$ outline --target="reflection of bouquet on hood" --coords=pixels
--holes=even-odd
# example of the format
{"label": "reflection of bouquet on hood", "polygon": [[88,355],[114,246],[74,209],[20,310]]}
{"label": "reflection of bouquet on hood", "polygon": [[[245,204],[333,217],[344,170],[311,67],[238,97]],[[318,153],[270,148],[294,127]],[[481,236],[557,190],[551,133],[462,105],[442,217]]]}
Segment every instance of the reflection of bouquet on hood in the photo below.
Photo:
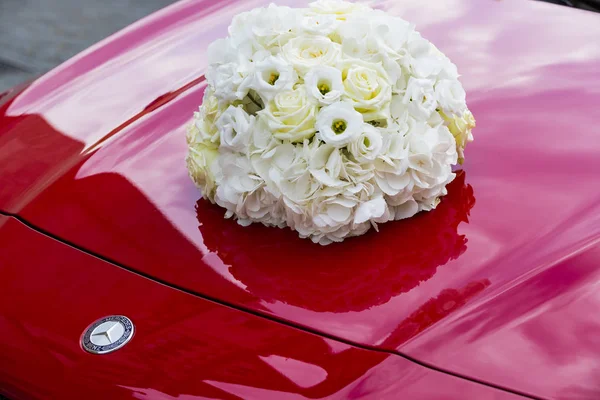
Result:
{"label": "reflection of bouquet on hood", "polygon": [[226,217],[235,217],[240,225],[260,222],[268,226],[288,227],[320,244],[342,241],[346,237],[360,235],[379,223],[411,217],[418,212],[435,208],[455,175],[451,167],[462,160],[465,143],[472,139],[473,117],[466,106],[465,92],[459,81],[456,66],[407,22],[365,5],[335,0],[319,0],[306,9],[272,6],[243,13],[235,17],[229,29],[229,37],[215,42],[208,49],[209,66],[203,103],[188,132],[188,170],[204,197],[226,209]]}
{"label": "reflection of bouquet on hood", "polygon": [[468,215],[475,202],[472,187],[465,184],[465,172],[459,171],[456,178],[448,187],[448,193],[434,211],[394,224],[384,224],[378,234],[365,235],[361,240],[332,247],[315,247],[310,242],[302,241],[292,232],[269,229],[259,225],[242,227],[232,221],[224,220],[219,210],[203,199],[198,202],[197,213],[204,244],[210,251],[216,253],[225,265],[229,265],[229,272],[255,296],[269,303],[279,302],[319,312],[337,312],[361,311],[387,302],[393,297],[411,290],[434,275],[439,267],[460,256],[466,250],[467,238],[458,232],[460,224],[468,221]]}

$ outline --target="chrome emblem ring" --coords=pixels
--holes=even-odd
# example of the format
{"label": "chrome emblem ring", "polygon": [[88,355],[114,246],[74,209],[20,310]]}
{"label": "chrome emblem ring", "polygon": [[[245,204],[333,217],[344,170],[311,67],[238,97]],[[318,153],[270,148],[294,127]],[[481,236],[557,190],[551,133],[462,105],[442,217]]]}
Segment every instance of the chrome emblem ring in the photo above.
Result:
{"label": "chrome emblem ring", "polygon": [[84,332],[81,338],[81,344],[83,349],[88,352],[94,354],[106,354],[118,350],[130,341],[134,333],[134,326],[131,320],[124,316],[108,316],[93,322]]}

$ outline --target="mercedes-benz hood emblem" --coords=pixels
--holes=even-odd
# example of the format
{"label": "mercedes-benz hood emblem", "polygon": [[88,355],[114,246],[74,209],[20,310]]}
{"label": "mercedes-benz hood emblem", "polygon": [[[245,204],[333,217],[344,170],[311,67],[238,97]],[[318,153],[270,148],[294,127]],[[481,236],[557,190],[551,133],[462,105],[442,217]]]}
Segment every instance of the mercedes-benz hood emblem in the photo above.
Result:
{"label": "mercedes-benz hood emblem", "polygon": [[128,318],[124,316],[108,316],[93,322],[84,332],[81,338],[81,343],[84,350],[94,354],[104,354],[112,352],[122,347],[129,342],[133,335],[134,331],[134,327],[132,321]]}

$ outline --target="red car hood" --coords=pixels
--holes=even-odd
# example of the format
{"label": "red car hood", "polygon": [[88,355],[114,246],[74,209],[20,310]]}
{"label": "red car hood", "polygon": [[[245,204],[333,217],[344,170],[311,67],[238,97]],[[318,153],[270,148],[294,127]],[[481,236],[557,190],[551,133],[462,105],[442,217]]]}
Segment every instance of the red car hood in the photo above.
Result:
{"label": "red car hood", "polygon": [[415,22],[419,30],[459,65],[470,106],[477,119],[476,140],[468,149],[464,169],[437,210],[411,219],[382,226],[381,232],[322,248],[298,237],[292,232],[253,226],[245,229],[222,217],[224,211],[200,200],[185,168],[185,127],[202,98],[206,63],[203,51],[211,40],[223,35],[233,14],[268,2],[184,1],[112,37],[30,85],[22,92],[7,96],[0,112],[0,209],[72,244],[151,278],[256,313],[265,314],[307,329],[363,345],[397,351],[430,365],[525,393],[554,398],[596,398],[600,396],[600,299],[595,288],[600,277],[600,189],[597,176],[600,171],[597,106],[600,102],[600,46],[600,20],[598,15],[531,1],[484,2],[473,0],[453,0],[424,6],[407,0],[376,2],[377,6]]}
{"label": "red car hood", "polygon": [[[148,399],[157,400],[180,399],[299,399],[303,398],[354,399],[395,399],[399,393],[411,399],[425,400],[442,397],[451,400],[461,400],[465,395],[476,399],[509,400],[521,397],[423,367],[396,355],[366,350],[308,333],[207,301],[151,281],[69,247],[30,229],[14,219],[0,216],[0,241],[7,246],[0,253],[0,272],[11,284],[3,284],[0,293],[0,398],[5,395],[12,399]],[[100,356],[84,352],[79,344],[82,333],[93,320],[116,313],[126,314],[135,324],[135,334],[129,343],[118,351]]]}

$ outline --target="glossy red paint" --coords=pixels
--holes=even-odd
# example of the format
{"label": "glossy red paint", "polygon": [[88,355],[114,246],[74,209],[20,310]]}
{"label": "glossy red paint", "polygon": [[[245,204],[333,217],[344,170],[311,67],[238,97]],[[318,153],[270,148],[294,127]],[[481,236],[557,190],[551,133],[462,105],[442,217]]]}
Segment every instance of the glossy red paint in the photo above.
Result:
{"label": "glossy red paint", "polygon": [[[0,178],[0,208],[69,241],[164,282],[240,307],[262,313],[357,343],[405,353],[420,360],[486,382],[549,398],[600,398],[600,319],[600,298],[595,289],[600,271],[600,189],[596,177],[600,167],[600,143],[597,139],[600,57],[600,20],[598,15],[531,1],[454,0],[423,5],[416,1],[376,1],[377,6],[415,22],[420,31],[458,64],[478,126],[462,173],[438,209],[410,220],[383,225],[381,231],[322,249],[290,232],[255,226],[245,229],[221,218],[222,211],[201,201],[184,168],[184,127],[201,101],[204,85],[200,77],[206,66],[202,51],[213,38],[223,36],[232,14],[267,1],[230,4],[186,1],[137,25],[65,65],[10,100],[0,109],[0,162],[7,166]],[[90,57],[101,64],[94,67],[85,61]],[[174,59],[175,73],[164,66]],[[159,79],[147,78],[159,68]]]}
{"label": "glossy red paint", "polygon": [[[422,367],[398,356],[361,349],[311,334],[204,300],[159,284],[92,257],[33,231],[14,219],[0,216],[0,243],[4,244],[0,257],[0,275],[11,284],[3,284],[0,293],[0,393],[15,399],[192,399],[208,398],[231,399],[293,399],[308,398],[355,399],[395,399],[399,396],[412,399],[440,398],[461,400],[465,398],[490,399],[517,399],[513,395]],[[80,348],[79,339],[87,325],[98,318],[115,313],[127,314],[136,325],[136,332],[130,343],[116,352],[101,356],[89,354]]]}

